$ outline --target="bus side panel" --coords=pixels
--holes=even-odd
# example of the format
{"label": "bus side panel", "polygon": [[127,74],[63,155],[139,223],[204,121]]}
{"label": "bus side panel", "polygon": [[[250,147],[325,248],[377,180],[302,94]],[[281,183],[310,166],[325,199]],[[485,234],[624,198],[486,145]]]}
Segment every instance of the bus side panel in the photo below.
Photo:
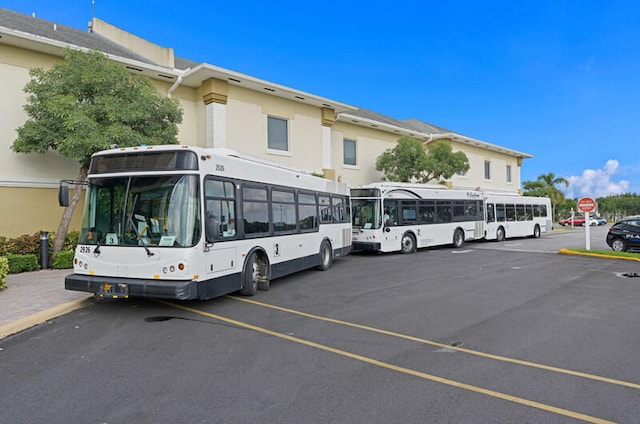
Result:
{"label": "bus side panel", "polygon": [[241,286],[241,273],[236,273],[198,282],[198,299],[203,300],[210,299],[240,290]]}
{"label": "bus side panel", "polygon": [[281,262],[271,265],[270,276],[271,274],[271,279],[275,279],[320,265],[320,258],[317,254]]}

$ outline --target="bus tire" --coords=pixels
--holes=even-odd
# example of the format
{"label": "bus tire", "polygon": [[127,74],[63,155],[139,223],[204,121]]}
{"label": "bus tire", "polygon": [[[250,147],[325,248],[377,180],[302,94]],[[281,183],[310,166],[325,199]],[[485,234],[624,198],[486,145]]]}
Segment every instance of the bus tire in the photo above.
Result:
{"label": "bus tire", "polygon": [[242,281],[243,285],[240,291],[241,295],[247,296],[251,296],[255,295],[258,289],[258,283],[261,278],[260,271],[261,266],[257,252],[252,252],[245,261],[242,276]]}
{"label": "bus tire", "polygon": [[417,249],[415,236],[412,234],[407,232],[402,236],[401,243],[401,253],[405,254],[414,253]]}
{"label": "bus tire", "polygon": [[333,252],[332,247],[329,241],[325,239],[321,243],[319,252],[320,264],[315,268],[321,271],[325,271],[332,267],[333,259]]}
{"label": "bus tire", "polygon": [[453,240],[453,244],[454,248],[459,248],[463,246],[464,244],[464,234],[461,229],[457,229],[454,231]]}
{"label": "bus tire", "polygon": [[501,242],[505,240],[506,236],[504,227],[500,226],[499,226],[496,232],[496,241]]}
{"label": "bus tire", "polygon": [[539,238],[541,235],[541,231],[540,226],[536,224],[534,227],[533,236],[531,237],[535,238]]}

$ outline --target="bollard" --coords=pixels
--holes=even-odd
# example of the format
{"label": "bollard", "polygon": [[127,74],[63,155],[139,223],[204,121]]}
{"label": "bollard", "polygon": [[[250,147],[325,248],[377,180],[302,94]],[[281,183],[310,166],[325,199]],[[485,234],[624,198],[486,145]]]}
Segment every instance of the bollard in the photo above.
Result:
{"label": "bollard", "polygon": [[40,255],[41,269],[47,269],[49,266],[49,236],[47,231],[40,231]]}

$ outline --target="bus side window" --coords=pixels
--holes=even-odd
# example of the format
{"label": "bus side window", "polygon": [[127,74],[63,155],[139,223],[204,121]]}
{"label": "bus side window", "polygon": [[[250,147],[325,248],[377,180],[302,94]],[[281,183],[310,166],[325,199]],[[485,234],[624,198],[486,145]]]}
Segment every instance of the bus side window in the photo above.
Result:
{"label": "bus side window", "polygon": [[495,215],[494,208],[494,204],[487,204],[487,222],[495,222]]}
{"label": "bus side window", "polygon": [[329,223],[333,222],[333,215],[331,202],[330,197],[325,195],[319,196],[320,220],[321,223]]}
{"label": "bus side window", "polygon": [[384,203],[383,226],[393,226],[398,224],[397,203],[395,200],[385,200]]}
{"label": "bus side window", "polygon": [[496,220],[499,222],[503,222],[507,219],[506,218],[505,204],[496,204]]}
{"label": "bus side window", "polygon": [[311,231],[318,229],[317,208],[317,204],[315,195],[310,193],[299,193],[297,206],[298,208],[298,225],[301,232],[306,230]]}
{"label": "bus side window", "polygon": [[234,184],[231,182],[215,180],[208,178],[205,181],[205,215],[206,219],[205,226],[205,235],[208,242],[233,238],[236,234],[236,215],[235,204],[236,206]]}

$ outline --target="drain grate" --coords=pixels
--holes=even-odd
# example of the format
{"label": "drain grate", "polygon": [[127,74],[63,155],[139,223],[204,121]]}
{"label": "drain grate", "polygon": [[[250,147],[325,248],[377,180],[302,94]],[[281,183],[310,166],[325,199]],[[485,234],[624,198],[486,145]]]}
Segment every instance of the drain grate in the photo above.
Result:
{"label": "drain grate", "polygon": [[640,273],[636,272],[626,272],[622,273],[616,273],[617,276],[622,277],[629,278],[640,277]]}

